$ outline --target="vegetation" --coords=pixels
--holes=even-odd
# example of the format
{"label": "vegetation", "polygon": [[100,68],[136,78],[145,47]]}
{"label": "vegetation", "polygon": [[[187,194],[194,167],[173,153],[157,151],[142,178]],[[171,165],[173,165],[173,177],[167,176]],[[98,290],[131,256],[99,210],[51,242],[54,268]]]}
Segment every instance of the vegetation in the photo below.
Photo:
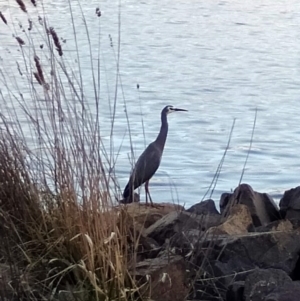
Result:
{"label": "vegetation", "polygon": [[[114,209],[119,190],[114,171],[115,158],[112,149],[106,150],[101,136],[99,120],[101,113],[100,106],[100,49],[91,50],[90,35],[83,12],[82,17],[90,52],[84,55],[89,56],[91,66],[88,80],[92,79],[93,100],[87,97],[85,80],[81,72],[81,60],[71,2],[68,3],[72,22],[70,30],[74,33],[69,39],[75,42],[75,60],[71,64],[64,50],[65,41],[52,25],[48,23],[46,11],[43,16],[37,14],[35,7],[43,4],[37,1],[25,2],[18,0],[16,2],[28,22],[16,24],[9,21],[9,16],[1,11],[0,16],[6,29],[12,31],[19,54],[18,58],[5,58],[9,53],[2,54],[0,74],[0,94],[1,100],[0,125],[0,224],[1,239],[0,250],[1,288],[5,286],[6,292],[0,299],[29,300],[65,300],[71,298],[77,300],[133,300],[143,299],[135,280],[130,276],[129,271],[134,262],[138,240],[137,235],[124,209]],[[117,94],[111,101],[111,127],[113,130]],[[101,11],[96,7],[94,18],[101,18]],[[80,7],[80,3],[76,1],[76,6]],[[43,11],[43,7],[39,7],[39,11]]]}

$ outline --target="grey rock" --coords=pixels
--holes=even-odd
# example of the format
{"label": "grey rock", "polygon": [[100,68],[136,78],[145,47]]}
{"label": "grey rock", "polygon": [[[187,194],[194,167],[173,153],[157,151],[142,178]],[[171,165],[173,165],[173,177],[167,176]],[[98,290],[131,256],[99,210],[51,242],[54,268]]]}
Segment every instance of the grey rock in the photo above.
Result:
{"label": "grey rock", "polygon": [[200,214],[207,215],[211,214],[210,215],[214,214],[218,215],[220,214],[216,208],[215,203],[212,199],[208,199],[208,200],[203,201],[192,206],[188,209],[185,211],[192,213],[200,215]]}
{"label": "grey rock", "polygon": [[144,234],[149,237],[153,238],[161,245],[165,243],[166,239],[173,238],[177,233],[184,236],[191,230],[199,230],[202,232],[211,227],[220,224],[221,220],[221,215],[198,215],[192,214],[188,212],[170,212],[145,230]]}
{"label": "grey rock", "polygon": [[[252,267],[283,269],[287,274],[291,274],[295,267],[299,257],[300,247],[300,231],[295,230],[286,233],[284,232],[256,233],[250,233],[243,237],[224,240],[219,247],[225,246],[224,251],[220,257],[220,262],[224,264],[228,264],[228,262],[234,258],[241,260],[241,262],[250,263]],[[243,271],[242,266],[235,272]]]}
{"label": "grey rock", "polygon": [[193,264],[195,266],[201,267],[202,276],[197,278],[194,299],[204,300],[209,295],[216,296],[219,294],[224,300],[226,297],[226,293],[231,284],[237,281],[245,281],[247,277],[257,268],[266,269],[270,268],[283,270],[290,276],[294,271],[299,257],[300,247],[300,229],[287,232],[280,232],[249,233],[240,237],[225,235],[209,238],[199,246],[198,250],[195,254]]}
{"label": "grey rock", "polygon": [[283,271],[278,269],[258,269],[253,272],[249,275],[247,277],[245,281],[244,298],[247,301],[264,301],[265,297],[276,288],[287,284],[292,283],[292,279]]}
{"label": "grey rock", "polygon": [[280,211],[283,217],[289,219],[300,219],[300,186],[297,187],[286,191],[285,192],[279,203]]}
{"label": "grey rock", "polygon": [[263,301],[299,301],[300,299],[300,282],[298,281],[293,281],[295,282],[288,283],[273,290],[273,292],[267,295]]}

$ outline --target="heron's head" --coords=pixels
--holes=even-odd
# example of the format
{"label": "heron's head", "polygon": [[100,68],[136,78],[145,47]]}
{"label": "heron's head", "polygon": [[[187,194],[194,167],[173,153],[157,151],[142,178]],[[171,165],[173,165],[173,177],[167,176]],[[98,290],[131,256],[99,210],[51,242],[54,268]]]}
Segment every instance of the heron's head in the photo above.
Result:
{"label": "heron's head", "polygon": [[175,108],[174,106],[169,105],[165,107],[162,112],[163,113],[167,115],[174,112],[179,111],[188,111],[184,109]]}

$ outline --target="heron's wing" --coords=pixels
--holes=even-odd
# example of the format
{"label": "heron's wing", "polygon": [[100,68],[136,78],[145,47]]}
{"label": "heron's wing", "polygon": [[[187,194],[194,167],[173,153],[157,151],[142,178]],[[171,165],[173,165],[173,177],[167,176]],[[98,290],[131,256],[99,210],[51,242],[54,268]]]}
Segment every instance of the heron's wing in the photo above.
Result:
{"label": "heron's wing", "polygon": [[131,186],[133,182],[134,189],[135,189],[147,181],[150,180],[157,170],[160,164],[162,153],[160,149],[153,143],[151,143],[140,156],[135,166],[131,175],[130,180]]}

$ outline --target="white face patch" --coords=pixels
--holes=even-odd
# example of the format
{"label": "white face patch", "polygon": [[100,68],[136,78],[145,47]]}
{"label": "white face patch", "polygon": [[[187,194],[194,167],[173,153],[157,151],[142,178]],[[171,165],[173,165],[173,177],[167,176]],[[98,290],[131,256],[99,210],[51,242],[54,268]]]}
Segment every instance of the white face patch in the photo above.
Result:
{"label": "white face patch", "polygon": [[168,106],[167,114],[169,114],[175,112],[174,107],[172,106]]}

